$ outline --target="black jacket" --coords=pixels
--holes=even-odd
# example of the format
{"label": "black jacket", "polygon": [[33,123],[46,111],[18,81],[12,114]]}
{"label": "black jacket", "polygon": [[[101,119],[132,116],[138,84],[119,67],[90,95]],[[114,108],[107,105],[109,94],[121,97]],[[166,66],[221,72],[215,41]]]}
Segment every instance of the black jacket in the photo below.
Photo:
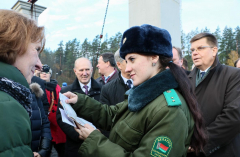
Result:
{"label": "black jacket", "polygon": [[[62,121],[61,114],[59,108],[63,109],[63,108],[59,103],[57,111],[57,120],[58,124],[62,130],[66,135],[65,152],[65,157],[80,157],[78,153],[78,150],[81,145],[83,142],[83,141],[79,139],[79,134],[75,131],[74,127],[63,122]],[[89,92],[88,91],[88,96],[93,98],[99,101],[101,88],[99,84],[92,78],[91,79],[91,88]],[[80,86],[77,77],[72,84],[67,86],[61,89],[61,93],[64,93],[69,91],[78,93],[85,94],[85,92],[83,92]]]}
{"label": "black jacket", "polygon": [[184,69],[183,69],[185,72],[187,76],[192,72]]}
{"label": "black jacket", "polygon": [[[106,84],[117,78],[118,78],[118,72],[115,68],[115,73],[109,78]],[[102,86],[105,85],[104,76],[100,76],[100,77],[95,80]]]}
{"label": "black jacket", "polygon": [[114,80],[113,80],[102,87],[101,93],[100,96],[100,101],[102,104],[115,105],[120,102],[124,101],[125,97],[124,96],[125,92],[129,89],[127,85],[124,82],[124,81],[121,76],[121,72],[118,73],[118,78]]}
{"label": "black jacket", "polygon": [[206,156],[213,157],[239,157],[240,155],[240,116],[240,70],[236,68],[220,64],[217,57],[216,58],[208,73],[205,74],[204,77],[196,87],[196,76],[198,73],[198,69],[195,67],[188,77],[190,78],[192,85],[193,89],[195,92],[206,126],[209,139],[207,144],[204,149]]}
{"label": "black jacket", "polygon": [[43,157],[47,157],[50,155],[51,151],[51,135],[50,124],[43,108],[43,106],[41,98],[40,98],[44,92],[40,89],[40,85],[36,84],[38,83],[34,83],[30,85],[31,90],[35,93],[32,93],[32,100],[33,100],[31,104],[32,110],[32,115],[30,119],[31,121],[32,140],[31,144],[31,148],[33,152],[37,152]]}
{"label": "black jacket", "polygon": [[46,93],[45,88],[45,81],[40,78],[36,76],[33,76],[31,80],[32,83],[38,83],[41,87],[41,88],[43,91],[44,92],[42,97],[41,97],[43,105],[44,110],[46,115],[48,116],[48,110],[50,105],[49,104]]}

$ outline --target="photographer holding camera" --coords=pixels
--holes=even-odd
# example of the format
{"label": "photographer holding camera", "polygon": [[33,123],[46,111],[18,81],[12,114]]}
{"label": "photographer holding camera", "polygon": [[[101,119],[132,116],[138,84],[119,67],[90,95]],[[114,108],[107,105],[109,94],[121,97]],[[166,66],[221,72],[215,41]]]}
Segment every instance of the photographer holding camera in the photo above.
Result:
{"label": "photographer holding camera", "polygon": [[51,79],[52,71],[51,69],[47,64],[43,65],[42,70],[40,73],[40,77],[41,79],[47,81],[45,82],[46,92],[47,98],[50,105],[48,111],[48,118],[50,122],[50,126],[52,137],[52,143],[57,152],[59,156],[60,157],[64,156],[64,151],[66,139],[66,136],[57,123],[56,116],[57,107],[59,99],[59,93],[61,89],[62,88],[58,85],[56,80]]}

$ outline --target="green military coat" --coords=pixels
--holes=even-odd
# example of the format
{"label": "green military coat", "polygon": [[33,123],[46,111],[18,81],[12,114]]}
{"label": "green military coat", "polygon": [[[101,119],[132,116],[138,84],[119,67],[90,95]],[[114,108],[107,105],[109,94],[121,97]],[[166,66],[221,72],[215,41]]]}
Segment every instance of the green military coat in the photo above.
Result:
{"label": "green military coat", "polygon": [[[125,101],[113,106],[103,105],[91,98],[81,94],[78,94],[78,102],[73,107],[79,116],[91,121],[97,127],[102,128],[107,130],[111,130],[109,139],[96,130],[91,133],[81,146],[79,150],[80,156],[85,157],[154,157],[182,157],[186,156],[187,150],[190,144],[194,126],[194,122],[187,105],[181,94],[176,90],[172,90],[172,94],[176,92],[175,99],[180,99],[181,103],[170,106],[171,104],[165,100],[170,95],[164,96],[163,92],[167,89],[173,87],[177,87],[175,80],[169,70],[167,70],[150,79],[137,87],[135,87],[129,91]],[[140,104],[140,109],[133,108]],[[151,89],[152,93],[148,90]],[[159,90],[153,90],[157,88]]]}
{"label": "green military coat", "polygon": [[[0,116],[1,114],[0,123],[0,157],[32,157],[33,153],[30,146],[32,134],[31,133],[31,129],[29,116],[24,108],[21,104],[8,94],[2,91],[0,91]],[[29,87],[27,82],[25,78],[18,69],[10,65],[0,62],[0,77],[5,77],[21,84],[27,87]]]}

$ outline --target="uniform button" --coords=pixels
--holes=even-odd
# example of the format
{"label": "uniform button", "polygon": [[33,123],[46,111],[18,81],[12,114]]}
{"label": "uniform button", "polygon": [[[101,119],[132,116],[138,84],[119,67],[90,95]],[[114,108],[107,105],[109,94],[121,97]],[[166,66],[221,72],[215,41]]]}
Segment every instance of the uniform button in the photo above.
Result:
{"label": "uniform button", "polygon": [[175,102],[175,100],[172,100],[172,102]]}
{"label": "uniform button", "polygon": [[172,100],[174,97],[171,97]]}

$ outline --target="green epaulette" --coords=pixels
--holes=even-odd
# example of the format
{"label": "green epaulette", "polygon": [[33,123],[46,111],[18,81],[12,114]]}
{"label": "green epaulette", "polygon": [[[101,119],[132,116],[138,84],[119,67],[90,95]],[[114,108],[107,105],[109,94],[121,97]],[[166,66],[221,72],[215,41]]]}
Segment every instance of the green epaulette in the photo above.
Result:
{"label": "green epaulette", "polygon": [[169,89],[171,90],[168,90],[164,92],[163,93],[168,104],[168,106],[178,106],[182,105],[181,101],[176,92],[174,89]]}

